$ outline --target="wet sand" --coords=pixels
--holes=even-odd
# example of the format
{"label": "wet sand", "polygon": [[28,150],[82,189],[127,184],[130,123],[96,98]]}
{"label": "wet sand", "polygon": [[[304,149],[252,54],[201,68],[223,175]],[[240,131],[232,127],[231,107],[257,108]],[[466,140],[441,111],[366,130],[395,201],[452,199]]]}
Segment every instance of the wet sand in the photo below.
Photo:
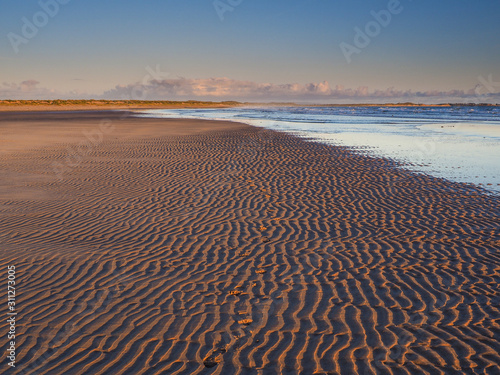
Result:
{"label": "wet sand", "polygon": [[[4,270],[11,264],[16,266],[16,368],[9,369],[4,359],[1,370],[14,374],[449,374],[498,374],[500,370],[500,245],[500,199],[474,187],[396,169],[391,161],[354,154],[346,148],[323,145],[281,133],[230,122],[133,118],[129,112],[0,113],[0,264]],[[7,321],[0,324],[0,344],[7,349]]]}

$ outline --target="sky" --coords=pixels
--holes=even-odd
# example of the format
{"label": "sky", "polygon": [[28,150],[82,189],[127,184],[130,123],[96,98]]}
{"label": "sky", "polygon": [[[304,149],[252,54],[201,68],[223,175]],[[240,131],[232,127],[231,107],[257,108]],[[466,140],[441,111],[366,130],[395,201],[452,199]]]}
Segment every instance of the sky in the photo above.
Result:
{"label": "sky", "polygon": [[412,102],[426,103],[445,102],[481,102],[500,103],[500,0],[150,0],[3,0],[0,4],[0,99],[80,99],[188,100],[289,101],[309,103]]}

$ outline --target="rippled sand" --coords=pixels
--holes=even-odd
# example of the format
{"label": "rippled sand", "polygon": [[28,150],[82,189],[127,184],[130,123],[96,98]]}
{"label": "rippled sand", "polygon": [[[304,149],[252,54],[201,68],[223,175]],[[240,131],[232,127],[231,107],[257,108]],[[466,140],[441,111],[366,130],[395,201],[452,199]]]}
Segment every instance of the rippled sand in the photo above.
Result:
{"label": "rippled sand", "polygon": [[[18,287],[17,366],[10,374],[482,374],[500,374],[500,250],[499,200],[473,187],[394,169],[390,161],[352,154],[348,149],[313,143],[281,133],[228,122],[136,119],[121,112],[0,114],[0,265],[16,265]],[[1,326],[2,347],[6,342],[7,324]]]}

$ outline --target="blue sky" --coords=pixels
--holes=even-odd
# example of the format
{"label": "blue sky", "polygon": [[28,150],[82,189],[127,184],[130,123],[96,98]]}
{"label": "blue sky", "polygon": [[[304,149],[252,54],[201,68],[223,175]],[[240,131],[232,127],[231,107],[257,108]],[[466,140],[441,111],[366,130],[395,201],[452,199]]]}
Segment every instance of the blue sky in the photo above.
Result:
{"label": "blue sky", "polygon": [[[500,83],[500,2],[493,0],[399,0],[315,0],[216,0],[153,0],[147,1],[97,0],[2,0],[0,8],[0,98],[110,97],[151,99],[272,100],[316,101],[321,102],[408,101],[432,102],[447,100],[468,101],[479,93],[481,101],[499,102]],[[40,25],[31,35],[22,32],[25,20]],[[354,43],[357,30],[371,33],[362,45]],[[373,12],[391,16],[384,26],[374,17]],[[347,60],[340,43],[356,49]],[[226,10],[221,18],[214,5]]]}

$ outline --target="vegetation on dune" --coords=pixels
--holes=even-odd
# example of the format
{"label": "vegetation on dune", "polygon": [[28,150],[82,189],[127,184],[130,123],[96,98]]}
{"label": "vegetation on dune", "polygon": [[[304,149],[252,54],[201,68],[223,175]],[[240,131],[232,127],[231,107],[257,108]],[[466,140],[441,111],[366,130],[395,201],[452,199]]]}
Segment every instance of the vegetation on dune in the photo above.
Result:
{"label": "vegetation on dune", "polygon": [[355,107],[392,106],[400,107],[407,106],[432,107],[441,106],[499,106],[500,104],[476,103],[453,103],[431,104],[421,104],[408,102],[400,103],[384,103],[374,104],[370,103],[356,104],[312,104],[280,103],[276,102],[270,103],[253,103],[233,101],[223,101],[219,102],[190,100],[184,101],[144,100],[107,100],[95,99],[65,100],[61,99],[51,100],[0,100],[0,106],[6,107],[31,106],[60,106],[58,107],[67,106],[106,107],[139,107],[137,108],[146,107],[227,107],[245,105],[291,106],[308,106],[315,107],[319,106],[330,107],[347,107],[351,106]]}
{"label": "vegetation on dune", "polygon": [[203,101],[190,100],[186,101],[168,101],[154,100],[150,101],[142,100],[97,100],[93,99],[85,100],[68,100],[59,99],[55,100],[0,100],[0,105],[7,106],[107,106],[170,106],[233,106],[243,104],[236,101],[225,101],[221,102]]}

